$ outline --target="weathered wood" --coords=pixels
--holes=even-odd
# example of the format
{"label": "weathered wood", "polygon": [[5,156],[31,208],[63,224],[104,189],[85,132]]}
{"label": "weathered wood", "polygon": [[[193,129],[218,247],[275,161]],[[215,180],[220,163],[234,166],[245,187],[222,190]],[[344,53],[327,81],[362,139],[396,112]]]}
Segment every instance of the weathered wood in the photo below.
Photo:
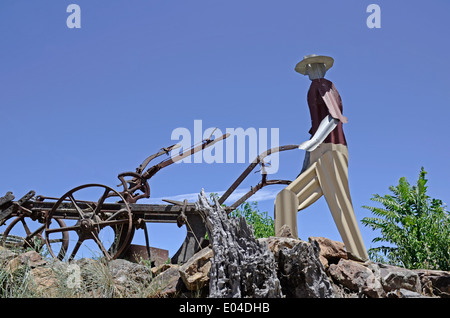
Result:
{"label": "weathered wood", "polygon": [[245,297],[264,298],[282,297],[280,284],[277,274],[276,264],[272,253],[265,244],[258,241],[254,238],[252,227],[248,225],[244,218],[229,217],[215,198],[215,204],[211,205],[204,191],[202,189],[196,207],[200,214],[204,217],[214,255],[211,261],[209,292],[209,298],[241,298]]}

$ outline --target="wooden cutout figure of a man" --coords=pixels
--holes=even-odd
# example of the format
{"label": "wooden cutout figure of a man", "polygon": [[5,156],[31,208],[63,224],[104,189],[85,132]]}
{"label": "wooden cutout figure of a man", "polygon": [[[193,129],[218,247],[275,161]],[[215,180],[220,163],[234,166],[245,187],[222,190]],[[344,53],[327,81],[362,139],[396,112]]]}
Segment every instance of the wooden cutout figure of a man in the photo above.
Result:
{"label": "wooden cutout figure of a man", "polygon": [[297,230],[297,212],[306,208],[315,202],[323,195],[326,200],[339,232],[348,252],[354,257],[364,260],[369,259],[364,245],[353,209],[348,182],[348,155],[347,144],[343,130],[343,123],[347,123],[347,119],[343,114],[343,108],[341,98],[333,83],[324,78],[326,72],[332,67],[334,60],[329,56],[308,55],[296,65],[295,70],[304,75],[308,75],[311,81],[311,85],[307,97],[311,118],[312,126],[309,132],[312,136],[310,140],[304,142],[298,147],[306,151],[303,167],[299,177],[277,195],[275,202],[275,229],[277,233],[283,225],[288,225],[294,237],[298,237]]}

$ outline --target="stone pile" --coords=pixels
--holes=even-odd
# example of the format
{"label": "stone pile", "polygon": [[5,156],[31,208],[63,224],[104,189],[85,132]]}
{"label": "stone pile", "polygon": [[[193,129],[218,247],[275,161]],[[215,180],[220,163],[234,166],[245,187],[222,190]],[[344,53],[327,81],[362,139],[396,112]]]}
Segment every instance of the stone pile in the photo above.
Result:
{"label": "stone pile", "polygon": [[[291,238],[279,237],[271,237],[258,240],[266,244],[275,257],[278,277],[280,281],[283,297],[321,298],[403,298],[450,297],[450,272],[433,270],[410,270],[403,268],[369,261],[365,262],[349,259],[342,242],[338,242],[322,237],[311,237],[308,242]],[[166,265],[168,272],[161,272],[154,281],[160,288],[160,295],[167,297],[188,296],[194,293],[208,295],[210,260],[213,256],[211,248],[207,247],[193,256],[189,262],[181,266],[175,265]]]}
{"label": "stone pile", "polygon": [[275,237],[255,239],[251,228],[243,218],[229,218],[219,203],[211,204],[202,190],[197,206],[207,226],[210,245],[197,252],[184,264],[161,264],[151,267],[121,259],[106,262],[83,259],[67,263],[52,259],[47,261],[34,251],[19,254],[0,247],[0,277],[3,287],[13,277],[25,276],[30,279],[25,288],[35,297],[119,297],[203,297],[306,298],[397,298],[450,297],[450,272],[433,270],[412,270],[370,261],[364,262],[354,259],[347,254],[343,243],[320,237],[310,237],[308,242],[293,237],[286,226]]}
{"label": "stone pile", "polygon": [[[450,272],[433,270],[410,270],[403,268],[369,261],[365,262],[349,259],[342,243],[319,237],[311,237],[308,242],[287,237],[272,237],[257,240],[266,246],[273,254],[277,268],[277,274],[281,285],[282,297],[347,298],[365,297],[370,298],[414,298],[435,297],[450,298]],[[211,261],[214,252],[209,246],[196,253],[187,263],[181,265],[163,264],[153,268],[119,259],[100,266],[97,261],[86,259],[77,260],[69,264],[54,260],[47,260],[34,251],[18,254],[6,249],[0,248],[0,256],[1,270],[10,274],[26,265],[29,270],[29,274],[33,281],[34,295],[46,297],[66,297],[58,288],[61,282],[61,273],[67,279],[76,272],[69,266],[75,264],[80,268],[81,278],[84,283],[91,281],[93,285],[92,292],[84,297],[209,297]],[[110,289],[107,293],[94,290],[106,286]],[[110,278],[102,284],[105,277]]]}

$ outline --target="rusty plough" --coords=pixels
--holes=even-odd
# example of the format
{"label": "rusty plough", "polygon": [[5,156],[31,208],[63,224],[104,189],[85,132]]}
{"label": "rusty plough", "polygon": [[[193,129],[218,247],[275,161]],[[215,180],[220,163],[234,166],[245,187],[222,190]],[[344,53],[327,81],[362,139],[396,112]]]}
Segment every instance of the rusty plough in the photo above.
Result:
{"label": "rusty plough", "polygon": [[[74,259],[84,242],[89,241],[108,259],[120,258],[131,244],[136,229],[144,229],[147,251],[150,257],[150,250],[146,222],[163,223],[176,223],[179,227],[186,225],[187,235],[181,247],[171,259],[171,263],[182,263],[186,261],[205,244],[204,240],[206,228],[200,214],[196,211],[194,203],[166,200],[167,204],[137,204],[138,200],[150,197],[149,179],[163,168],[227,138],[229,133],[214,139],[207,139],[175,156],[171,156],[146,169],[151,161],[180,147],[178,144],[165,148],[145,159],[135,172],[125,172],[118,175],[121,191],[102,184],[85,184],[72,189],[58,198],[36,195],[34,191],[29,192],[17,201],[11,192],[0,198],[0,225],[7,227],[0,233],[0,245],[37,249],[45,247],[54,258],[69,260]],[[247,193],[233,204],[226,207],[228,212],[232,211],[263,187],[274,184],[290,184],[289,180],[267,180],[267,176],[264,172],[264,158],[274,152],[297,149],[298,145],[290,145],[270,149],[258,156],[219,199],[219,204],[223,203],[251,172],[258,165],[262,166],[262,180]],[[96,200],[84,200],[82,195],[96,193]],[[101,233],[107,231],[110,236],[106,241]],[[15,235],[19,227],[24,235]],[[30,223],[36,225],[31,228]]]}

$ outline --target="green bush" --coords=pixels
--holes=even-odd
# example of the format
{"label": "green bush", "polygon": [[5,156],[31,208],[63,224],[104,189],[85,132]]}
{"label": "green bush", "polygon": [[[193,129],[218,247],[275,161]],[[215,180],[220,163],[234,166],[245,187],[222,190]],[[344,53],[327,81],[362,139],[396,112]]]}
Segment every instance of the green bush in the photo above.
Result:
{"label": "green bush", "polygon": [[274,224],[274,220],[269,216],[267,212],[260,212],[257,206],[257,202],[245,202],[230,214],[230,216],[239,217],[244,217],[248,224],[252,225],[254,232],[255,238],[260,238],[273,236],[275,235]]}
{"label": "green bush", "polygon": [[372,240],[373,243],[385,242],[389,244],[368,249],[370,259],[412,269],[424,268],[429,269],[450,270],[450,216],[441,200],[431,198],[426,194],[427,188],[426,172],[422,166],[416,185],[411,186],[404,177],[400,178],[398,185],[389,187],[389,190],[394,194],[382,196],[375,194],[371,200],[382,204],[383,208],[377,207],[362,206],[373,213],[376,217],[368,217],[361,219],[364,225],[381,232],[381,236]]}
{"label": "green bush", "polygon": [[[251,203],[245,202],[229,214],[229,217],[244,217],[247,223],[253,227],[254,233],[255,238],[260,238],[274,236],[275,234],[275,226],[274,221],[268,214],[268,212],[260,212],[257,205],[256,201]],[[211,201],[214,198],[219,199],[218,193],[211,193],[210,195]]]}

